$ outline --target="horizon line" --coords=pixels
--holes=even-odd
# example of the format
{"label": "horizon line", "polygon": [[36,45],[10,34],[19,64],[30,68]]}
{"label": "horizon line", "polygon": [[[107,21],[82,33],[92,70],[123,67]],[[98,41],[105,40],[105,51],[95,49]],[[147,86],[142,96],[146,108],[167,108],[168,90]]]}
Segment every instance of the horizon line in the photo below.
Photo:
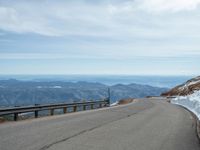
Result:
{"label": "horizon line", "polygon": [[0,76],[22,76],[20,75],[27,76],[199,76],[199,74],[165,74],[167,75],[161,74],[0,74]]}

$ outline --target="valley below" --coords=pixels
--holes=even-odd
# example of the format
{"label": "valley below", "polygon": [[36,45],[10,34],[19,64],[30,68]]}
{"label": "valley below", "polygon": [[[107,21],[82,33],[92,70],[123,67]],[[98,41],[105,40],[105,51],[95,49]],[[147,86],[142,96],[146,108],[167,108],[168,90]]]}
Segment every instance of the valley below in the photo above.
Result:
{"label": "valley below", "polygon": [[109,96],[108,89],[110,89],[110,96],[111,104],[119,100],[129,98],[140,98],[148,96],[159,96],[163,92],[167,91],[167,88],[153,87],[154,86],[135,84],[123,84],[107,85],[96,82],[81,82],[83,81],[75,82],[53,81],[23,81],[12,79],[7,80],[0,80],[0,107],[24,106],[29,105],[41,104],[62,103],[67,103],[83,101],[93,101],[105,99]]}

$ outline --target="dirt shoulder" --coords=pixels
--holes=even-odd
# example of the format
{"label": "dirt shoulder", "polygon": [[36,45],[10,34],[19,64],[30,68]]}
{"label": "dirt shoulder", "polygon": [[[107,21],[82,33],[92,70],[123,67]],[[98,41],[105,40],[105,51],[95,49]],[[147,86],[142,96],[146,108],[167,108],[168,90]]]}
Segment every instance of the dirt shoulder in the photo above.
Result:
{"label": "dirt shoulder", "polygon": [[135,100],[132,98],[128,98],[130,99],[123,99],[118,101],[118,105],[124,105],[130,103],[131,103]]}

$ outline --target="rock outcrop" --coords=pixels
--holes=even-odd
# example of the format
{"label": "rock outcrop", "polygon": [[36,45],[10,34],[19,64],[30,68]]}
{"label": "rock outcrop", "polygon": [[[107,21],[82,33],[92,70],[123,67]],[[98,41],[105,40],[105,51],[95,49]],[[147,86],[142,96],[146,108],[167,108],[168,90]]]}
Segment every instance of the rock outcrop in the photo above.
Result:
{"label": "rock outcrop", "polygon": [[194,78],[190,80],[189,80],[183,84],[176,87],[172,89],[167,92],[161,94],[161,96],[184,96],[189,95],[194,93],[194,91],[196,91],[200,90],[200,76],[199,76],[195,78]]}

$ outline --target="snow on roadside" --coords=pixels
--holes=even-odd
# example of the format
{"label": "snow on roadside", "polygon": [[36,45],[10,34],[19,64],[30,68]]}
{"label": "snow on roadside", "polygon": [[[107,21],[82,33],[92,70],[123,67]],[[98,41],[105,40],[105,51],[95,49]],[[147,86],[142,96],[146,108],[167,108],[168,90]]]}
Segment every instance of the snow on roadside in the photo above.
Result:
{"label": "snow on roadside", "polygon": [[178,96],[175,98],[171,100],[171,103],[180,105],[185,107],[191,111],[196,114],[200,121],[200,91],[195,91],[193,94],[185,96]]}
{"label": "snow on roadside", "polygon": [[118,105],[118,101],[115,102],[110,105],[110,106],[114,106]]}

